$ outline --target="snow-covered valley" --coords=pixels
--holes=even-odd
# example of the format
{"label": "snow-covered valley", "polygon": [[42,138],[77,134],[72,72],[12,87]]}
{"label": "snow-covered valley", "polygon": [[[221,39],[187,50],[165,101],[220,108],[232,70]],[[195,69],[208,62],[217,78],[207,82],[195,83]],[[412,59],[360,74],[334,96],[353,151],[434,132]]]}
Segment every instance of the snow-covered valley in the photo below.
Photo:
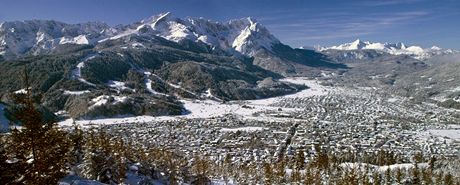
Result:
{"label": "snow-covered valley", "polygon": [[[431,156],[455,157],[460,151],[459,125],[447,124],[455,118],[451,115],[458,115],[459,111],[440,107],[433,109],[434,104],[414,104],[407,98],[395,96],[386,96],[380,93],[378,88],[357,88],[326,86],[320,85],[320,81],[300,77],[281,79],[288,82],[307,85],[309,88],[296,93],[277,97],[255,100],[222,102],[213,100],[181,100],[187,110],[182,116],[162,116],[158,117],[144,116],[89,120],[76,120],[76,123],[86,128],[96,127],[108,130],[117,137],[121,137],[130,142],[141,143],[146,146],[169,147],[180,153],[186,153],[185,157],[195,153],[203,152],[213,161],[218,164],[222,163],[229,152],[232,156],[232,161],[253,161],[256,165],[268,160],[276,160],[283,156],[294,159],[297,152],[304,152],[307,160],[313,160],[318,152],[315,147],[319,144],[333,153],[352,152],[369,155],[379,155],[381,151],[389,151],[398,156],[400,162],[380,165],[346,162],[339,164],[342,169],[353,170],[357,173],[364,173],[369,170],[384,174],[388,171],[400,171],[407,173],[414,169],[413,156],[420,151],[427,158]],[[71,128],[73,120],[70,119],[59,123],[63,128]],[[429,168],[429,163],[418,163],[417,168]],[[215,178],[211,180],[215,184],[226,184],[219,178]],[[294,170],[289,167],[285,169],[287,176],[293,175]],[[249,149],[244,146],[257,142],[257,147]]]}
{"label": "snow-covered valley", "polygon": [[[229,118],[239,120],[247,123],[241,126],[231,125],[221,125],[217,127],[229,131],[234,130],[268,132],[273,132],[277,130],[270,129],[270,125],[274,123],[295,123],[306,124],[306,129],[323,125],[327,125],[326,129],[331,129],[331,135],[341,135],[345,130],[340,131],[335,129],[348,125],[359,128],[363,126],[372,128],[375,123],[379,123],[383,135],[394,134],[404,137],[409,136],[418,142],[422,141],[426,143],[417,143],[421,148],[432,145],[434,141],[438,142],[449,141],[450,145],[459,141],[459,134],[455,127],[451,127],[442,123],[452,119],[451,114],[459,114],[456,110],[440,108],[435,113],[436,117],[426,118],[425,113],[433,109],[431,104],[413,105],[407,98],[399,97],[382,97],[378,89],[367,88],[353,89],[320,85],[319,81],[301,77],[281,79],[284,81],[299,84],[307,85],[309,88],[296,93],[277,97],[256,100],[234,101],[223,102],[209,99],[201,100],[181,99],[186,110],[183,115],[175,116],[136,116],[130,117],[122,116],[113,118],[84,120],[77,120],[69,119],[58,123],[66,128],[74,122],[85,127],[116,125],[136,128],[145,125],[163,123],[179,123],[194,120],[209,120],[210,127],[213,120],[225,119]],[[423,120],[424,124],[408,123],[412,126],[406,128],[397,124],[399,120],[407,119]],[[352,137],[364,137],[367,131],[358,129],[361,131],[353,131]],[[291,127],[286,125],[278,128],[282,130]],[[459,151],[453,146],[452,154]],[[424,134],[415,134],[420,132]]]}

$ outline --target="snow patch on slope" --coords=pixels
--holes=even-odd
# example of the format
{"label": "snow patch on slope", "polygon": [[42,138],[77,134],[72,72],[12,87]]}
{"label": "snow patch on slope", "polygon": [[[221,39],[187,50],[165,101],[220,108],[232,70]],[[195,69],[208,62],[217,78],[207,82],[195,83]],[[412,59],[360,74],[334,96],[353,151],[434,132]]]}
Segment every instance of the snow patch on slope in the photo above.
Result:
{"label": "snow patch on slope", "polygon": [[89,44],[89,42],[86,36],[84,35],[79,35],[79,36],[71,38],[66,37],[62,37],[59,42],[59,44],[72,44],[85,45]]}
{"label": "snow patch on slope", "polygon": [[106,84],[110,87],[116,90],[118,93],[124,90],[128,90],[134,92],[135,92],[135,90],[130,88],[126,86],[125,82],[111,80]]}
{"label": "snow patch on slope", "polygon": [[104,105],[109,104],[109,103],[113,105],[126,102],[128,99],[128,97],[122,96],[104,95],[102,95],[92,99],[91,101],[92,105],[88,108],[91,109],[92,109],[96,107]]}
{"label": "snow patch on slope", "polygon": [[81,70],[85,65],[85,61],[86,62],[90,60],[95,58],[97,56],[93,54],[88,56],[79,62],[76,67],[72,72],[72,79],[76,79],[82,82],[91,86],[96,86],[96,85],[87,81],[83,78],[82,79]]}
{"label": "snow patch on slope", "polygon": [[79,91],[71,91],[65,90],[63,94],[66,95],[82,95],[87,93],[91,93],[90,92],[89,90]]}
{"label": "snow patch on slope", "polygon": [[164,96],[168,96],[167,94],[156,92],[158,91],[153,90],[152,85],[153,81],[150,78],[151,75],[152,77],[152,73],[150,72],[144,71],[145,78],[144,82],[147,89],[151,94]]}

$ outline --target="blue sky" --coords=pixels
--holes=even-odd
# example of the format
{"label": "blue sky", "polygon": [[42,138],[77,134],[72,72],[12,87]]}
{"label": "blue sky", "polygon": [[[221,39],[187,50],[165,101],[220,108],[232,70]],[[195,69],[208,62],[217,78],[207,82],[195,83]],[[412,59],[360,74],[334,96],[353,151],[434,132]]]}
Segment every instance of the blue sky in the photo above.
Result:
{"label": "blue sky", "polygon": [[111,25],[131,23],[162,12],[171,12],[178,17],[203,17],[217,21],[222,21],[251,16],[267,27],[277,37],[283,42],[294,47],[319,44],[325,46],[338,44],[358,39],[382,42],[397,42],[401,41],[410,45],[416,44],[426,47],[436,45],[445,48],[460,49],[460,0],[318,0],[179,0],[24,0],[0,0],[0,21],[39,19],[52,19],[70,23],[75,23],[91,21],[102,21]]}

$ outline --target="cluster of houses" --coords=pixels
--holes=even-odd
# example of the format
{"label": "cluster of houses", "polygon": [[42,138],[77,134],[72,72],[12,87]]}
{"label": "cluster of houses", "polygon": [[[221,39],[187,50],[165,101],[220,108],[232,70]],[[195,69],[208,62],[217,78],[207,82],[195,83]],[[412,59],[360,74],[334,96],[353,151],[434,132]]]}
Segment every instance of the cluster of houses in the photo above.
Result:
{"label": "cluster of houses", "polygon": [[[422,153],[427,157],[433,156],[460,157],[460,140],[440,135],[430,134],[429,129],[450,129],[449,124],[459,121],[452,110],[433,108],[434,105],[424,103],[414,104],[410,100],[385,97],[374,91],[366,91],[350,90],[339,93],[335,92],[320,96],[285,98],[279,100],[268,106],[280,107],[276,109],[265,110],[257,113],[251,118],[228,114],[223,116],[208,118],[186,118],[128,124],[105,125],[111,132],[133,142],[141,143],[147,147],[160,147],[175,151],[191,157],[198,155],[221,161],[229,155],[233,161],[244,162],[260,162],[268,160],[275,160],[283,156],[291,156],[303,151],[307,157],[316,155],[315,146],[320,146],[325,151],[338,154],[347,152],[364,153],[372,154],[382,150],[393,152],[408,160],[412,158],[415,153]],[[262,116],[269,119],[256,119]]]}

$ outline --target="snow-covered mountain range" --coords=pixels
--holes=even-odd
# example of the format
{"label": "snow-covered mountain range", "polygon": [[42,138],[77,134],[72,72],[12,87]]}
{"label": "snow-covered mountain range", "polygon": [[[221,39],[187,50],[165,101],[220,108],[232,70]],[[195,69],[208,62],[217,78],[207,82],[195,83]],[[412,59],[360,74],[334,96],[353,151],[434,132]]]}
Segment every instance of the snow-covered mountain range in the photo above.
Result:
{"label": "snow-covered mountain range", "polygon": [[37,55],[54,49],[60,45],[67,44],[77,44],[81,45],[94,43],[98,40],[116,31],[111,29],[108,25],[98,22],[92,22],[81,24],[68,24],[56,21],[40,20],[30,20],[28,21],[22,21],[4,22],[0,24],[0,55],[3,55],[7,58],[12,58],[17,56],[21,56],[25,54],[30,54]]}
{"label": "snow-covered mountain range", "polygon": [[[68,24],[56,21],[36,20],[6,22],[0,23],[0,55],[7,59],[14,58],[26,55],[33,55],[46,54],[66,45],[93,45],[110,40],[114,40],[133,35],[148,35],[161,37],[170,41],[181,42],[186,40],[207,45],[213,50],[219,50],[231,55],[243,55],[252,57],[261,49],[271,51],[273,46],[281,43],[277,38],[270,33],[268,29],[251,17],[221,22],[217,22],[201,18],[189,18],[183,19],[174,17],[171,13],[167,12],[144,19],[138,22],[126,25],[112,26],[99,22],[93,22],[78,24]],[[426,59],[436,55],[451,54],[459,51],[444,49],[434,46],[430,48],[423,48],[419,46],[407,46],[403,43],[391,44],[393,43],[364,42],[359,39],[353,42],[329,47],[315,47],[317,51],[334,50],[341,50],[345,51],[358,50],[374,50],[387,53],[394,55],[407,55],[420,60]]]}
{"label": "snow-covered mountain range", "polygon": [[458,53],[458,51],[450,49],[443,49],[436,46],[429,48],[423,48],[419,46],[407,46],[403,43],[400,42],[395,44],[393,43],[384,43],[364,41],[358,39],[350,43],[347,43],[336,46],[326,47],[319,47],[318,49],[319,51],[334,50],[350,51],[359,50],[374,50],[387,53],[393,55],[408,55],[416,59],[422,60],[427,59],[431,57],[436,55],[440,55]]}
{"label": "snow-covered mountain range", "polygon": [[178,42],[182,40],[187,39],[197,42],[202,42],[213,47],[221,49],[230,52],[236,51],[242,54],[250,56],[254,55],[254,52],[262,48],[269,49],[270,51],[272,45],[281,42],[276,38],[263,26],[251,17],[231,21],[223,23],[215,22],[201,18],[188,18],[183,20],[175,17],[173,17],[170,12],[158,15],[142,20],[139,24],[135,24],[135,29],[129,29],[111,38],[116,38],[128,34],[137,34],[142,30],[145,32],[150,32],[156,35],[172,41]]}
{"label": "snow-covered mountain range", "polygon": [[262,49],[270,50],[272,45],[280,43],[267,29],[255,20],[251,18],[244,18],[223,23],[215,22],[201,18],[190,18],[184,19],[176,18],[170,12],[159,14],[132,24],[112,27],[100,22],[93,22],[81,24],[68,24],[55,21],[46,21],[38,20],[6,22],[0,24],[0,54],[7,58],[12,58],[19,56],[30,54],[35,55],[45,53],[65,44],[90,45],[116,39],[135,34],[150,35],[159,36],[171,41],[180,42],[186,39],[196,42],[201,42],[210,46],[214,49],[219,49],[231,54],[239,53],[248,56],[254,55],[257,50]]}

